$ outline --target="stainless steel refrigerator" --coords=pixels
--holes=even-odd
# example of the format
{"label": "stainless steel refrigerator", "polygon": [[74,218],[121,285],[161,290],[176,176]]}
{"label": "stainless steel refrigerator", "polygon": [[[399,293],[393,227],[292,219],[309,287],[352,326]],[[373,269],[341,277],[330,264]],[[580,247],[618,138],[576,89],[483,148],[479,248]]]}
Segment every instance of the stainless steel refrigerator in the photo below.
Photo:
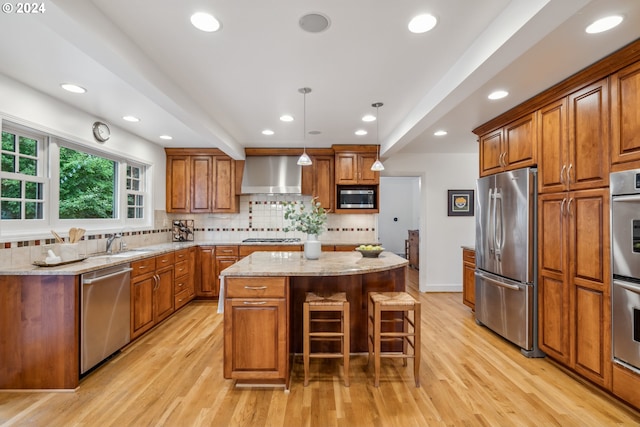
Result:
{"label": "stainless steel refrigerator", "polygon": [[528,357],[544,357],[538,346],[537,335],[537,196],[536,182],[537,170],[533,168],[524,168],[481,178],[477,180],[476,201],[476,237],[475,306],[477,323],[487,327],[520,347],[523,354]]}

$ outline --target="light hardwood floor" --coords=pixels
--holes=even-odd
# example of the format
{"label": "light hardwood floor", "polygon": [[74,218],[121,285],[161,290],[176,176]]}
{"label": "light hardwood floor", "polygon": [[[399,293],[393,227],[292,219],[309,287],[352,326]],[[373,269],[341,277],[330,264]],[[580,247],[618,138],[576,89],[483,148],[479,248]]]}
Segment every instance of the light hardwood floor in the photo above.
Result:
{"label": "light hardwood floor", "polygon": [[[603,392],[570,376],[546,359],[527,359],[514,347],[486,329],[476,325],[471,311],[462,304],[460,293],[419,294],[422,304],[422,344],[421,389],[414,386],[411,361],[406,368],[396,359],[383,359],[380,388],[373,387],[372,367],[366,367],[366,355],[354,355],[351,360],[351,387],[344,388],[339,360],[313,360],[311,366],[312,378],[308,387],[304,387],[301,355],[293,364],[291,391],[285,394],[282,389],[234,388],[233,381],[222,379],[222,315],[216,313],[216,302],[193,302],[83,380],[77,392],[0,392],[0,426],[386,426],[640,426],[640,414]],[[409,289],[416,295],[415,286]],[[409,275],[415,280],[415,271]]]}

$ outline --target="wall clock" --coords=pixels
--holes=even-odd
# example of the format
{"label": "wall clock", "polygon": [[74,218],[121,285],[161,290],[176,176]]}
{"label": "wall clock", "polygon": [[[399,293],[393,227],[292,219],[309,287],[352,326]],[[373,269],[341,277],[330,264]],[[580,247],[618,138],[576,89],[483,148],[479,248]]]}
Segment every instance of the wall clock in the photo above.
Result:
{"label": "wall clock", "polygon": [[107,124],[97,121],[93,125],[92,129],[95,139],[100,142],[106,142],[110,137],[110,130]]}

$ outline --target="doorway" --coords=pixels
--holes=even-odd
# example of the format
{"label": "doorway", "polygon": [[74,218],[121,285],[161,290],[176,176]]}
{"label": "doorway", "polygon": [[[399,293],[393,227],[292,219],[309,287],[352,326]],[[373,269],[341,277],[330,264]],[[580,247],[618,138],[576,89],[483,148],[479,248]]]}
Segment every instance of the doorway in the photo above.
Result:
{"label": "doorway", "polygon": [[379,239],[385,250],[395,253],[403,257],[405,256],[405,241],[408,237],[408,230],[419,230],[420,218],[420,177],[380,177],[380,205],[378,221]]}

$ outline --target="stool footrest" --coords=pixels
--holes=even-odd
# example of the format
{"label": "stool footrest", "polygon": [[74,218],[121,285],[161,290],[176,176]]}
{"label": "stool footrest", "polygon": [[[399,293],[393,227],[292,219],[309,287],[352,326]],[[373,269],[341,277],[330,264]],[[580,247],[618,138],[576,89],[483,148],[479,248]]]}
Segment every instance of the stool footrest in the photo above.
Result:
{"label": "stool footrest", "polygon": [[311,353],[310,355],[309,353],[309,358],[340,358],[341,360],[345,356],[341,353]]}

